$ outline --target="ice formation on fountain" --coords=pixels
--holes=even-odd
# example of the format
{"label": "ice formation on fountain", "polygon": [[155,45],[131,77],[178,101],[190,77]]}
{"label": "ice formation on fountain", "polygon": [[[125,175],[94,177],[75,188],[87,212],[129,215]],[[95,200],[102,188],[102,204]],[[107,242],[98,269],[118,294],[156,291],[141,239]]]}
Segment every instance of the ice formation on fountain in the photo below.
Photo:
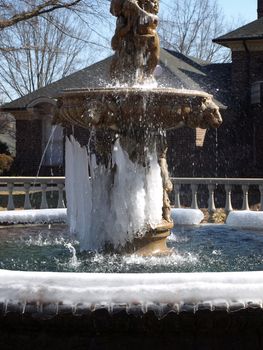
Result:
{"label": "ice formation on fountain", "polygon": [[92,152],[97,155],[97,160],[71,137],[66,146],[66,185],[68,214],[71,232],[77,234],[82,249],[99,249],[109,244],[114,248],[122,247],[131,248],[143,254],[167,252],[166,239],[173,225],[169,196],[172,189],[166,158],[167,148],[166,131],[183,125],[194,128],[219,127],[222,121],[218,107],[212,100],[212,96],[202,92],[167,89],[145,89],[145,83],[148,87],[154,83],[154,71],[158,63],[160,50],[157,32],[159,0],[111,0],[111,13],[117,17],[116,30],[112,40],[112,47],[115,52],[110,66],[111,84],[116,88],[80,89],[64,90],[58,98],[56,122],[68,126],[76,125],[96,133],[96,141],[92,146]]}
{"label": "ice formation on fountain", "polygon": [[97,164],[95,156],[89,157],[86,148],[82,146],[72,137],[66,141],[66,178],[67,208],[71,233],[77,234],[81,249],[102,249],[105,243],[111,244],[116,248],[125,244],[142,235],[148,228],[155,229],[162,219],[162,201],[163,193],[161,173],[157,158],[156,152],[148,153],[147,167],[131,161],[127,153],[121,146],[118,140],[114,143],[112,154],[112,163],[107,167],[101,164]]}

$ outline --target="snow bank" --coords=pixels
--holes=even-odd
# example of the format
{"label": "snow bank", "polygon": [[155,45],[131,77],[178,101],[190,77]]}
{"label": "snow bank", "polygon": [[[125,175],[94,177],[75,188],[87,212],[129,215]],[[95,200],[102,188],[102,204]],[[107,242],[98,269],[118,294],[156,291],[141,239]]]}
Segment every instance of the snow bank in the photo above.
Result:
{"label": "snow bank", "polygon": [[233,227],[237,227],[251,229],[263,229],[263,212],[261,211],[234,211],[230,212],[226,221],[226,224]]}
{"label": "snow bank", "polygon": [[0,211],[0,223],[17,224],[28,224],[26,223],[32,224],[55,223],[65,223],[67,220],[67,209],[34,209],[34,210]]}
{"label": "snow bank", "polygon": [[171,215],[173,220],[174,220],[175,225],[195,225],[200,224],[204,217],[204,215],[201,210],[197,209],[181,209],[183,208],[178,209],[173,208],[171,211]]}
{"label": "snow bank", "polygon": [[29,302],[74,304],[81,303],[85,305],[96,304],[107,305],[121,303],[131,304],[142,303],[184,303],[195,304],[208,302],[217,303],[220,299],[230,304],[234,302],[248,303],[256,300],[262,303],[263,277],[263,271],[253,272],[196,273],[125,274],[101,274],[41,272],[27,272],[0,270],[0,302],[5,302],[9,300],[13,302]]}

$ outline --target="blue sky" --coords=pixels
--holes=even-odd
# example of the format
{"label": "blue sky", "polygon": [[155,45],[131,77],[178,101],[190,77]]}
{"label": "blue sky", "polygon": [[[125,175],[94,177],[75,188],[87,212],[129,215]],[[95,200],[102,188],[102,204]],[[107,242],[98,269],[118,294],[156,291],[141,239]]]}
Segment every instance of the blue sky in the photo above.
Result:
{"label": "blue sky", "polygon": [[[234,23],[238,23],[239,21],[243,23],[247,23],[257,19],[257,0],[217,0],[218,5],[222,8],[223,12],[229,21],[233,20]],[[163,2],[167,4],[172,4],[174,0],[164,0]],[[165,10],[165,5],[160,4],[162,5]],[[198,0],[201,1],[203,0]]]}
{"label": "blue sky", "polygon": [[218,4],[223,10],[225,14],[230,20],[232,19],[236,20],[241,19],[246,23],[257,19],[257,0],[218,0]]}

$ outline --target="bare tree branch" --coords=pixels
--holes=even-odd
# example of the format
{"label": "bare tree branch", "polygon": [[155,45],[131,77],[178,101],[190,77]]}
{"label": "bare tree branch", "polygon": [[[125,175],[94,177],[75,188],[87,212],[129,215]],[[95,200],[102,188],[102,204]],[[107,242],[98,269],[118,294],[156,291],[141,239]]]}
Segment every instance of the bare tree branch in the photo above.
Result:
{"label": "bare tree branch", "polygon": [[[0,28],[0,92],[8,99],[22,96],[65,76],[93,62],[110,51],[110,30],[101,31],[96,29],[103,24],[103,27],[110,26],[111,22],[108,10],[109,0],[52,0],[21,0],[17,1],[9,0],[0,0],[0,21],[13,18],[18,14],[35,11],[35,16],[29,19],[24,19],[2,29]],[[47,7],[40,11],[40,5]]]}
{"label": "bare tree branch", "polygon": [[[69,21],[66,12],[60,14],[59,19],[60,26],[65,30],[59,30],[48,21],[41,17],[28,21],[24,21],[9,29],[6,29],[3,38],[6,47],[13,47],[16,43],[21,50],[5,51],[0,51],[0,77],[6,86],[6,90],[10,90],[18,96],[22,96],[33,91],[49,84],[53,81],[71,73],[78,68],[79,55],[86,44],[67,35],[65,33],[73,31],[77,37],[83,35],[82,31],[68,24]],[[55,21],[54,15],[51,21]],[[88,39],[87,33],[85,32],[86,38]],[[46,14],[46,17],[51,16]]]}
{"label": "bare tree branch", "polygon": [[[159,33],[162,46],[166,48],[175,50],[185,55],[195,57],[207,61],[222,61],[226,59],[226,50],[212,42],[212,39],[219,36],[225,32],[227,27],[229,27],[226,23],[222,10],[218,5],[217,0],[176,0],[170,5],[164,0],[162,2],[168,10],[161,16]],[[230,60],[230,51],[227,56]]]}
{"label": "bare tree branch", "polygon": [[[47,1],[44,1],[38,5],[36,5],[30,9],[16,13],[12,16],[8,18],[4,18],[0,19],[0,29],[3,29],[14,25],[22,21],[25,21],[38,16],[49,13],[62,8],[68,9],[75,6],[81,2],[82,0],[67,1],[55,0],[51,0]],[[1,8],[4,9],[10,9],[10,4],[4,0],[2,0],[1,3]]]}

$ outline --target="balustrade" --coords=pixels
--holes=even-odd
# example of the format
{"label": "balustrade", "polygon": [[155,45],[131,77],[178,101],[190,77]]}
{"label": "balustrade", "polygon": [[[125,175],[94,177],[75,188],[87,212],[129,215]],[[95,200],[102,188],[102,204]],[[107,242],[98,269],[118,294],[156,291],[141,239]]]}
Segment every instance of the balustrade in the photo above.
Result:
{"label": "balustrade", "polygon": [[[235,209],[249,210],[252,204],[259,203],[259,210],[263,211],[263,179],[223,178],[172,178],[174,189],[172,201],[172,205],[176,208],[183,206],[187,206],[196,209],[200,207],[207,208],[210,213],[216,212],[216,208],[224,208],[227,213]],[[52,207],[62,208],[65,207],[64,202],[64,197],[65,177],[0,177],[0,207],[6,206],[7,211],[16,209],[15,199],[18,194],[24,196],[24,203],[18,207],[25,209],[38,208],[44,209]],[[50,195],[47,195],[52,192],[57,193],[55,202],[51,203]],[[38,203],[32,203],[32,197],[38,192],[39,199]],[[7,204],[4,205],[3,196],[8,196],[7,200]]]}
{"label": "balustrade", "polygon": [[[216,195],[221,196],[218,200],[220,208],[224,208],[226,213],[228,213],[233,210],[233,201],[238,202],[236,197],[239,197],[239,202],[242,201],[242,206],[235,205],[234,209],[250,210],[250,204],[254,204],[259,203],[260,205],[258,209],[263,211],[263,179],[257,179],[253,178],[249,179],[245,178],[171,178],[174,186],[174,208],[180,208],[182,204],[184,206],[188,206],[184,203],[181,203],[181,197],[191,199],[191,208],[195,209],[199,208],[198,201],[204,192],[209,195],[206,203],[202,203],[202,208],[207,208],[210,213],[216,212],[216,203],[215,205]],[[185,195],[180,196],[183,190]],[[188,185],[188,191],[184,190]],[[249,199],[251,196],[251,203],[249,203]],[[224,204],[222,199],[222,198],[224,198]]]}
{"label": "balustrade", "polygon": [[[64,196],[65,178],[63,177],[0,177],[0,207],[4,207],[4,196],[8,195],[6,210],[13,210],[17,208],[21,208],[25,210],[35,208],[47,209],[52,207],[61,208],[65,207],[64,200]],[[20,199],[21,204],[15,205],[16,199],[18,197],[24,197],[23,202],[21,202],[21,198]],[[53,201],[52,198],[48,198],[48,193],[57,193],[57,196],[53,196]],[[38,197],[38,200],[35,200],[34,197]],[[56,202],[54,204],[54,198],[56,198]]]}

